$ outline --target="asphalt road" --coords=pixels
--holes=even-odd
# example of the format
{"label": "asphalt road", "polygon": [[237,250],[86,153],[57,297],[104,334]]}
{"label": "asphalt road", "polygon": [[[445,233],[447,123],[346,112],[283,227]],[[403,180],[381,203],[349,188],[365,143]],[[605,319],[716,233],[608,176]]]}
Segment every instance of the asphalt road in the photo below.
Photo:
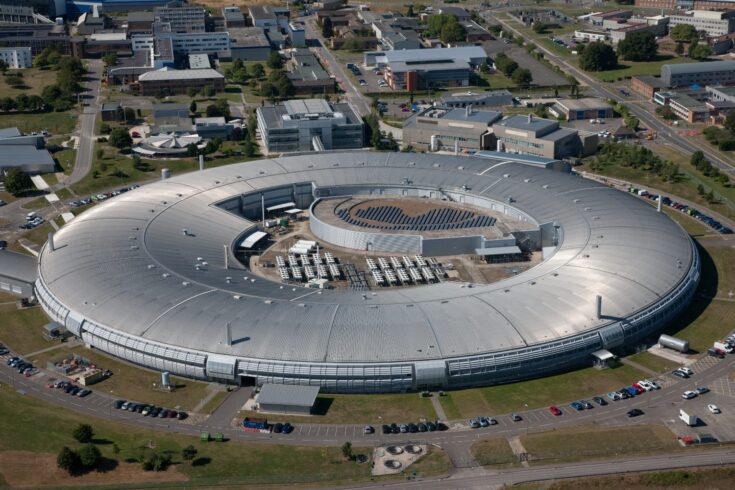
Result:
{"label": "asphalt road", "polygon": [[[583,84],[589,87],[590,91],[596,96],[617,101],[626,104],[632,114],[648,127],[657,131],[658,137],[662,138],[690,154],[699,150],[716,166],[731,175],[735,175],[735,164],[731,158],[723,158],[705,145],[699,145],[678,135],[665,123],[661,121],[648,111],[634,104],[630,104],[628,99],[624,98],[616,91],[607,87],[606,84],[589,75],[565,59],[556,55],[541,44],[531,40],[544,54],[545,58],[572,75]],[[511,31],[514,35],[526,38],[523,34],[514,27],[510,21],[496,17],[495,19],[505,28]]]}
{"label": "asphalt road", "polygon": [[322,61],[326,70],[338,79],[347,99],[353,106],[360,116],[365,116],[371,112],[370,103],[370,99],[364,96],[353,84],[350,78],[343,69],[342,63],[338,62],[330,50],[324,47],[324,41],[315,27],[315,17],[307,17],[301,19],[304,21],[306,37],[310,39],[318,40],[319,46],[311,48]]}
{"label": "asphalt road", "polygon": [[89,70],[88,80],[85,84],[86,92],[82,97],[85,104],[83,112],[80,116],[79,143],[77,150],[76,162],[71,174],[64,184],[70,185],[80,181],[90,172],[92,166],[94,145],[95,141],[95,123],[96,117],[100,109],[100,90],[103,66],[102,60],[85,60]]}

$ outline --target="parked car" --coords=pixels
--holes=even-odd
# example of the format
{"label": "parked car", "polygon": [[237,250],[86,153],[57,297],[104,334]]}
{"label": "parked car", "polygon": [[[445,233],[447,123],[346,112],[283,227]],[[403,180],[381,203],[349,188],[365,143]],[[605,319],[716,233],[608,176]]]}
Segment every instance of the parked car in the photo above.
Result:
{"label": "parked car", "polygon": [[603,398],[599,396],[595,396],[594,398],[593,396],[593,401],[595,401],[598,405],[603,406],[607,405],[607,403]]}
{"label": "parked car", "polygon": [[577,401],[570,403],[570,406],[577,411],[581,411],[585,409],[584,405]]}
{"label": "parked car", "polygon": [[481,424],[479,420],[477,419],[471,419],[470,421],[469,419],[469,424],[470,428],[476,429],[481,427]]}
{"label": "parked car", "polygon": [[716,405],[712,404],[708,404],[707,407],[710,412],[714,414],[720,414],[721,412],[719,408]]}
{"label": "parked car", "polygon": [[363,434],[372,434],[374,433],[374,429],[373,427],[369,425],[365,425],[363,429]]}
{"label": "parked car", "polygon": [[128,402],[124,401],[126,400],[117,400],[113,402],[113,405],[115,409],[122,409],[123,405]]}
{"label": "parked car", "polygon": [[698,396],[698,393],[694,391],[688,390],[689,391],[685,391],[682,395],[682,398],[687,399],[692,399]]}
{"label": "parked car", "polygon": [[389,425],[385,424],[383,424],[382,427],[382,434],[385,435],[392,433],[391,432],[391,428]]}
{"label": "parked car", "polygon": [[639,416],[644,414],[644,412],[640,409],[636,408],[627,412],[627,416],[630,417],[634,417]]}
{"label": "parked car", "polygon": [[550,412],[555,416],[559,416],[562,415],[562,411],[557,407],[553,405],[549,407]]}
{"label": "parked car", "polygon": [[590,409],[594,408],[592,404],[585,400],[580,400],[579,403],[582,404],[585,409]]}
{"label": "parked car", "polygon": [[294,428],[290,423],[287,422],[283,424],[283,427],[282,432],[285,434],[289,434],[292,432]]}
{"label": "parked car", "polygon": [[485,417],[478,417],[478,421],[482,428],[483,427],[487,427],[490,425],[488,421]]}
{"label": "parked car", "polygon": [[680,367],[679,370],[685,373],[690,376],[691,376],[695,373],[688,367]]}
{"label": "parked car", "polygon": [[689,375],[684,372],[677,369],[672,372],[673,375],[684,379],[689,378]]}
{"label": "parked car", "polygon": [[277,433],[277,434],[282,432],[283,426],[283,424],[281,423],[277,423],[273,425],[272,433]]}
{"label": "parked car", "polygon": [[699,386],[701,387],[697,387],[695,391],[700,395],[708,393],[710,391],[708,387],[704,386]]}
{"label": "parked car", "polygon": [[511,415],[511,420],[515,422],[521,421],[522,419],[522,418],[519,414],[513,413]]}

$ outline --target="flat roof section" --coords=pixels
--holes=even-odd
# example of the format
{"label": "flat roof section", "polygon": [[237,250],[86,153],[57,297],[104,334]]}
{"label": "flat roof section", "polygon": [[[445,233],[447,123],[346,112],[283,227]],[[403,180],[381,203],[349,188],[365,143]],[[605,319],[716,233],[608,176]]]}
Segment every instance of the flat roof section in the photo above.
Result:
{"label": "flat roof section", "polygon": [[258,397],[258,403],[261,405],[280,405],[298,407],[307,407],[311,408],[314,404],[320,390],[318,386],[283,385],[281,384],[263,384]]}

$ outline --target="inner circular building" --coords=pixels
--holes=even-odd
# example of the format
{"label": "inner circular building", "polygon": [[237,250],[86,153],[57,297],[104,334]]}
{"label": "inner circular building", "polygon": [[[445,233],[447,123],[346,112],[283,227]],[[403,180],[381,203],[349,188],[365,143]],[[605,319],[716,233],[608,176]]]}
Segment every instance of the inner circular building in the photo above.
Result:
{"label": "inner circular building", "polygon": [[525,379],[592,364],[592,353],[601,349],[624,350],[652,337],[689,302],[699,280],[699,260],[692,240],[675,222],[640,199],[556,169],[557,162],[489,151],[473,157],[359,151],[309,154],[230,165],[161,180],[101,203],[56,232],[40,252],[37,294],[45,311],[88,345],[140,365],[189,377],[241,384],[283,383],[317,385],[325,392],[392,392],[487,385]]}

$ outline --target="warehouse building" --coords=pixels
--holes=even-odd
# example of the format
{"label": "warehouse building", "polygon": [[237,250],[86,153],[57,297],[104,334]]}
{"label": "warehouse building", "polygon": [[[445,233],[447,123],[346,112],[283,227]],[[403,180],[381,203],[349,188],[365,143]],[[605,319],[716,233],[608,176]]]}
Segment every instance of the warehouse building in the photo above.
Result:
{"label": "warehouse building", "polygon": [[45,147],[44,137],[40,135],[24,135],[16,128],[0,129],[0,180],[2,180],[7,172],[12,169],[18,169],[24,172],[32,174],[52,172],[55,170],[55,162]]}
{"label": "warehouse building", "polygon": [[532,116],[515,115],[507,118],[493,125],[493,132],[497,140],[498,151],[527,154],[553,159],[585,156],[595,152],[598,144],[598,134],[587,133],[581,134],[575,129],[560,127],[559,122],[551,120],[537,118]]}
{"label": "warehouse building", "polygon": [[693,63],[666,64],[661,67],[661,80],[668,87],[672,88],[689,86],[694,84],[705,85],[730,85],[735,84],[735,60],[727,60],[723,61],[717,61]]}
{"label": "warehouse building", "polygon": [[230,42],[230,49],[232,60],[239,59],[243,61],[266,61],[271,51],[271,46],[269,41],[261,27],[241,27],[237,28],[229,28]]}
{"label": "warehouse building", "polygon": [[444,108],[432,106],[412,116],[403,125],[403,142],[404,146],[410,145],[416,149],[433,151],[446,150],[471,150],[494,149],[495,143],[495,138],[489,127],[502,118],[502,114],[494,111],[480,111],[474,110],[469,106],[465,108]]}
{"label": "warehouse building", "polygon": [[380,52],[365,52],[364,57],[364,65],[369,66],[374,65],[385,69],[384,80],[395,90],[406,90],[410,91],[434,87],[457,86],[468,86],[472,71],[479,66],[488,61],[488,56],[484,49],[478,45],[453,48],[414,49]]}
{"label": "warehouse building", "polygon": [[0,293],[10,294],[24,298],[30,298],[34,296],[33,286],[38,276],[37,261],[35,257],[6,250],[0,250]]}
{"label": "warehouse building", "polygon": [[549,108],[549,112],[556,117],[562,117],[567,121],[591,119],[602,119],[614,117],[614,111],[611,105],[604,100],[599,98],[581,98],[579,99],[559,99]]}
{"label": "warehouse building", "polygon": [[288,100],[274,106],[258,107],[256,113],[259,129],[269,153],[317,150],[356,149],[363,147],[364,125],[361,119],[348,103],[330,103],[323,99],[300,99],[298,100]]}
{"label": "warehouse building", "polygon": [[303,415],[307,415],[311,414],[319,391],[319,386],[308,386],[273,384],[263,384],[257,396],[257,403],[259,411],[271,413],[283,413]]}
{"label": "warehouse building", "polygon": [[291,59],[288,64],[289,69],[288,76],[294,88],[295,94],[300,95],[314,95],[330,93],[334,93],[335,89],[335,80],[321,65],[319,61],[313,53],[307,49],[294,49],[291,54]]}
{"label": "warehouse building", "polygon": [[139,76],[138,83],[140,94],[146,96],[150,95],[155,96],[161,94],[185,94],[190,87],[201,90],[208,86],[212,87],[217,91],[223,91],[225,87],[225,80],[224,76],[215,70],[211,69],[185,70],[175,70],[164,68],[159,70],[150,71]]}

